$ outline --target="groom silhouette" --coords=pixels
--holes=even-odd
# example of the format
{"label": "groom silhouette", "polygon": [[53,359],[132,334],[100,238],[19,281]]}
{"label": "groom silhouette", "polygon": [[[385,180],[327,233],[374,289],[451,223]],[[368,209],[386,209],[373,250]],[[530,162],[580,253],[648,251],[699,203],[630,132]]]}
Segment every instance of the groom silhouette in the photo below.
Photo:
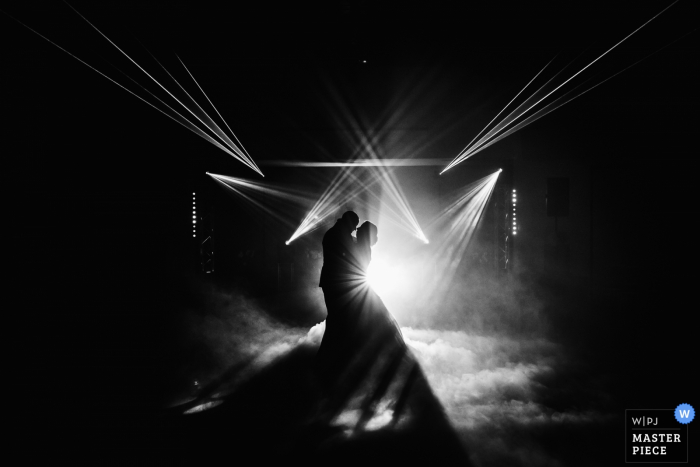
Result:
{"label": "groom silhouette", "polygon": [[357,284],[358,272],[355,254],[355,241],[352,235],[359,223],[359,217],[354,211],[347,211],[325,234],[322,241],[323,251],[323,263],[319,285],[322,289],[327,310],[326,327],[321,345],[318,354],[318,364],[320,369],[329,382],[334,379],[336,371],[343,367],[348,356],[344,354],[349,350],[347,344],[357,318],[357,313],[353,313],[350,304],[353,289]]}
{"label": "groom silhouette", "polygon": [[[329,301],[334,302],[338,295],[347,290],[353,277],[356,261],[354,257],[354,239],[352,235],[359,223],[359,217],[354,211],[347,211],[325,234],[322,241],[323,251],[323,263],[319,285],[323,290],[328,309]],[[329,314],[334,304],[330,303]]]}

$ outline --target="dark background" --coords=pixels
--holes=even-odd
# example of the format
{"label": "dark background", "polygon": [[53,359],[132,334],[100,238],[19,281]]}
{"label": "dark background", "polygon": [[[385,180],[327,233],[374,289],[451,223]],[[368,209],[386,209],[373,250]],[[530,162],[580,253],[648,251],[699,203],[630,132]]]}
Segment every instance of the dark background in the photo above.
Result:
{"label": "dark background", "polygon": [[[193,303],[198,276],[188,224],[190,193],[195,190],[219,196],[204,171],[251,178],[257,175],[3,14],[2,173],[7,192],[10,306],[5,311],[16,321],[13,345],[21,371],[19,394],[32,401],[32,414],[127,413],[153,406],[171,381],[171,370],[185,350],[178,346],[172,310]],[[331,82],[361,121],[378,122],[391,100],[405,97],[397,89],[414,84],[419,97],[413,109],[426,109],[396,126],[436,134],[452,124],[422,157],[452,159],[551,57],[596,57],[666,6],[669,2],[506,2],[494,7],[463,2],[362,2],[250,3],[174,2],[75,2],[71,4],[140,63],[150,60],[139,41],[170,69],[177,67],[173,52],[182,58],[254,159],[272,181],[292,180],[287,170],[264,167],[265,160],[345,160],[352,152],[336,134],[344,128],[324,113]],[[682,371],[688,368],[695,309],[695,129],[697,125],[697,47],[694,32],[517,134],[522,162],[576,160],[590,168],[591,268],[584,285],[542,281],[566,297],[573,290],[591,297],[591,307],[565,319],[553,315],[556,338],[595,356],[595,363],[623,374],[610,392],[620,408],[666,408],[692,393]],[[123,57],[61,2],[4,10],[121,83],[126,81],[107,62],[137,77]],[[603,77],[694,30],[691,2],[680,1],[600,64]],[[232,215],[253,242],[270,226],[231,204]],[[502,142],[472,160],[485,166],[513,160],[497,148]],[[268,230],[266,244],[281,243],[290,233]],[[281,316],[288,321],[305,323],[303,317]],[[308,184],[324,184],[310,176]]]}

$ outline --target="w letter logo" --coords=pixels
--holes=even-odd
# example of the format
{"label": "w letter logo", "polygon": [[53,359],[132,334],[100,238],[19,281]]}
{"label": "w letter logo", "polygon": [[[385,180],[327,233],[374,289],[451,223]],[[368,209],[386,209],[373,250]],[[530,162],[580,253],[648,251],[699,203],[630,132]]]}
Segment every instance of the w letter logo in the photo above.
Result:
{"label": "w letter logo", "polygon": [[688,404],[683,403],[685,404],[681,404],[675,409],[674,414],[677,421],[682,424],[687,424],[694,419],[694,411],[693,407]]}

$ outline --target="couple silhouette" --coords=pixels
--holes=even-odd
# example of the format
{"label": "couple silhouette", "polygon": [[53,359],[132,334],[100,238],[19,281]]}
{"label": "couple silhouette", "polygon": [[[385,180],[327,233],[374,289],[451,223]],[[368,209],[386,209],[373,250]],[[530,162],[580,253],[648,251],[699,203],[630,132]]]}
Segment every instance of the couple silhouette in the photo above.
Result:
{"label": "couple silhouette", "polygon": [[[373,389],[366,403],[371,405],[384,394],[400,366],[407,359],[407,349],[399,326],[380,298],[367,282],[367,270],[371,261],[371,249],[378,240],[378,227],[367,220],[358,229],[359,217],[355,212],[347,211],[323,236],[323,253],[324,261],[319,285],[323,291],[327,312],[325,331],[317,354],[316,365],[322,383],[331,397],[342,401],[371,381]],[[356,240],[351,234],[357,229]]]}

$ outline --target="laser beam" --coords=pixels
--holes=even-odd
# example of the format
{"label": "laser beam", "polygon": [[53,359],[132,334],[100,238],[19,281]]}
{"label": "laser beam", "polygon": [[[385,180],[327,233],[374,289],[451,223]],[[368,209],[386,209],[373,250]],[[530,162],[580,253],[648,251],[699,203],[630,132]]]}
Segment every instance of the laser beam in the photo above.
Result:
{"label": "laser beam", "polygon": [[[543,101],[597,62],[660,15],[677,3],[680,0],[676,0],[619,41],[562,83],[560,84],[522,112],[518,112],[515,117],[509,118],[523,106],[528,104],[539,91],[537,91],[515,110],[505,118],[493,129],[473,144],[472,143],[448,164],[442,173],[457,165],[486,147],[490,146],[490,139],[496,138],[497,133],[502,130],[509,124],[520,118]],[[548,112],[541,114],[533,120],[529,120],[528,123],[538,119],[564,104],[562,104],[553,108]],[[479,133],[481,134],[493,121],[493,120]],[[518,130],[510,131],[507,131],[509,135]],[[519,125],[518,129],[522,127],[526,125]],[[593,89],[596,85],[587,90]],[[615,76],[621,72],[612,75]],[[506,136],[500,136],[499,139]],[[541,70],[538,75],[543,71]]]}
{"label": "laser beam", "polygon": [[64,0],[65,4],[94,29],[141,71],[145,74],[170,96],[190,113],[215,135],[220,138],[223,144],[216,140],[202,129],[132,78],[122,71],[114,67],[121,73],[153,97],[159,102],[167,107],[172,114],[165,111],[93,66],[11,15],[7,15],[18,23],[70,56],[126,91],[148,105],[196,134],[246,165],[263,176],[263,174],[247,153],[236,146],[220,129],[216,124],[177,81],[160,62],[156,61],[180,87],[203,113],[210,124],[205,123],[196,113],[176,97],[150,74],[70,4]]}

